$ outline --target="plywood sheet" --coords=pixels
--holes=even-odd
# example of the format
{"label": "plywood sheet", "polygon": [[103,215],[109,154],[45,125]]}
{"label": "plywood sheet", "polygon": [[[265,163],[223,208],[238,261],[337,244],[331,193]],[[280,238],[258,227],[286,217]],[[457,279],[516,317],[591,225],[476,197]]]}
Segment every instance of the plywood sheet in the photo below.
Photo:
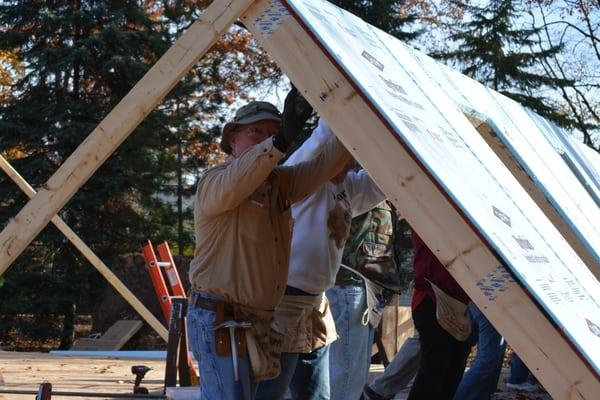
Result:
{"label": "plywood sheet", "polygon": [[241,19],[331,127],[443,263],[526,362],[555,398],[591,398],[600,391],[599,373],[600,369],[600,285],[585,265],[480,136],[451,99],[418,67],[418,62],[400,42],[325,1],[313,0],[290,0],[286,1],[257,1]]}
{"label": "plywood sheet", "polygon": [[585,156],[591,149],[577,141],[562,128],[553,123],[546,120],[530,110],[527,110],[530,115],[547,139],[564,160],[588,191],[600,207],[600,170],[594,166],[590,158]]}
{"label": "plywood sheet", "polygon": [[586,179],[582,182],[555,149],[562,148],[564,153],[567,151],[559,137],[548,132],[553,127],[534,113],[508,98],[418,52],[406,47],[419,63],[419,67],[458,105],[460,109],[474,119],[486,124],[491,129],[486,139],[495,151],[502,153],[500,157],[517,177],[523,172],[525,177],[519,180],[532,196],[538,205],[546,214],[596,276],[600,277],[600,207],[586,188]]}

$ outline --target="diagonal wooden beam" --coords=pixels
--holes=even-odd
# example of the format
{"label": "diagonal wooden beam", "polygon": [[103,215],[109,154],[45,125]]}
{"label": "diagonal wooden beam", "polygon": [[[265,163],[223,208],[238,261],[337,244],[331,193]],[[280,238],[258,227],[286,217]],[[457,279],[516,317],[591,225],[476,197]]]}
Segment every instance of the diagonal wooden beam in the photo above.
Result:
{"label": "diagonal wooden beam", "polygon": [[27,204],[9,223],[0,234],[0,275],[4,272],[48,222],[71,198],[77,191],[177,83],[198,61],[241,14],[252,4],[254,0],[217,0],[212,3],[200,17],[172,46],[104,119]]}
{"label": "diagonal wooden beam", "polygon": [[[51,220],[54,224],[65,236],[88,260],[101,274],[134,309],[166,342],[168,335],[167,329],[158,320],[99,258],[57,214]],[[10,164],[5,158],[0,155],[0,167],[19,187],[29,198],[33,198],[36,192],[27,182]]]}

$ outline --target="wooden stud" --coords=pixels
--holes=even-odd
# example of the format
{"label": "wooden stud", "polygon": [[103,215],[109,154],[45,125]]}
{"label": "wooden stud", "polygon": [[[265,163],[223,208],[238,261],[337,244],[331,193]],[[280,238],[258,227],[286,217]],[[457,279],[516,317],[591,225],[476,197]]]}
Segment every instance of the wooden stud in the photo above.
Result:
{"label": "wooden stud", "polygon": [[[166,342],[168,335],[167,328],[155,317],[101,260],[79,237],[57,214],[50,220],[65,236],[88,260],[100,273],[134,309]],[[8,162],[5,158],[0,155],[0,167],[19,187],[29,198],[33,198],[36,192],[26,181]]]}
{"label": "wooden stud", "polygon": [[0,234],[0,275],[2,274],[58,211],[66,204],[77,191],[177,83],[198,61],[241,14],[246,10],[253,0],[219,0],[212,3],[199,18],[172,46],[104,119],[27,204],[9,223]]}
{"label": "wooden stud", "polygon": [[99,339],[85,338],[81,338],[75,341],[70,350],[79,350],[118,351],[140,330],[143,325],[141,321],[137,320],[117,320]]}
{"label": "wooden stud", "polygon": [[600,391],[600,381],[595,371],[566,340],[562,333],[541,311],[539,307],[518,283],[509,280],[493,301],[489,300],[477,286],[477,282],[487,275],[504,268],[471,226],[425,172],[413,156],[399,141],[396,135],[373,110],[363,94],[356,91],[338,66],[332,62],[293,16],[277,21],[277,28],[263,34],[255,22],[272,2],[266,0],[256,2],[242,18],[243,22],[284,72],[289,77],[357,159],[368,171],[379,186],[452,274],[493,324],[508,341],[555,399],[594,399]]}

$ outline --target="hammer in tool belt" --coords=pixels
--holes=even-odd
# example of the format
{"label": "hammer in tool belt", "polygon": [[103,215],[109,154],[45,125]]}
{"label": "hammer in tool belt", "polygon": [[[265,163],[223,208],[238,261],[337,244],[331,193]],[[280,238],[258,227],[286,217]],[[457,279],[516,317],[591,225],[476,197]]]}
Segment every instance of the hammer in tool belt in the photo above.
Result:
{"label": "hammer in tool belt", "polygon": [[234,373],[234,378],[236,382],[239,381],[239,371],[238,350],[235,335],[235,329],[247,329],[251,327],[251,323],[248,321],[241,321],[229,320],[221,323],[214,327],[214,330],[216,330],[224,328],[228,328],[230,340],[232,361]]}

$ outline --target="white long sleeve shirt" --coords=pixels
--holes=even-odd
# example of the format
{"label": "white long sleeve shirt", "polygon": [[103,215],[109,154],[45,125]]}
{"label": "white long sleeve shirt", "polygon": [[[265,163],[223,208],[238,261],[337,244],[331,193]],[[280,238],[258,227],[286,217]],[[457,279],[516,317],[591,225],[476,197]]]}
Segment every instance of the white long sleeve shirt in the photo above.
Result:
{"label": "white long sleeve shirt", "polygon": [[[325,291],[334,285],[343,252],[343,244],[339,248],[332,236],[328,224],[329,214],[336,206],[348,211],[353,217],[368,211],[384,200],[385,196],[364,170],[357,172],[349,172],[342,183],[336,184],[328,181],[308,197],[292,206],[292,215],[294,223],[288,279],[288,285],[314,294],[318,294]],[[290,156],[284,165],[292,165],[312,159],[319,154],[328,138],[333,134],[322,118],[317,127],[303,145]]]}

